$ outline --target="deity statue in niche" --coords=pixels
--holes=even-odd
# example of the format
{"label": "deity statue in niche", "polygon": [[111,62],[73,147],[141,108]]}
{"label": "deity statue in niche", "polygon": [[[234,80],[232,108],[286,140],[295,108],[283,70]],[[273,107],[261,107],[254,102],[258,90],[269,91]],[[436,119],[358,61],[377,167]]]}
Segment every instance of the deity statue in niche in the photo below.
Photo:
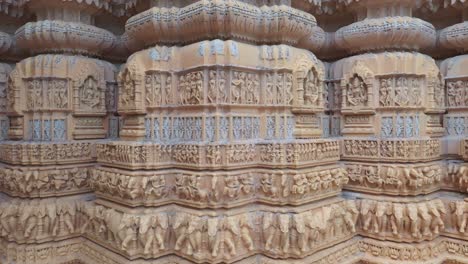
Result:
{"label": "deity statue in niche", "polygon": [[407,106],[408,104],[408,90],[407,79],[403,77],[399,77],[396,81],[395,92],[395,103],[399,106]]}
{"label": "deity statue in niche", "polygon": [[135,82],[131,77],[129,70],[125,70],[125,71],[119,79],[119,82],[122,87],[122,92],[120,102],[123,106],[127,106],[131,104],[135,99]]}
{"label": "deity statue in niche", "polygon": [[366,106],[368,101],[367,94],[367,86],[364,82],[362,78],[356,74],[355,74],[347,85],[347,97],[346,95],[348,107],[349,106]]}
{"label": "deity statue in niche", "polygon": [[100,90],[97,84],[97,82],[92,76],[88,76],[80,87],[80,102],[81,104],[86,106],[89,108],[95,108],[99,106],[100,102]]}
{"label": "deity statue in niche", "polygon": [[304,90],[304,104],[307,105],[318,105],[321,91],[320,86],[321,82],[318,78],[317,72],[313,69],[308,72],[308,74],[306,78],[305,77]]}

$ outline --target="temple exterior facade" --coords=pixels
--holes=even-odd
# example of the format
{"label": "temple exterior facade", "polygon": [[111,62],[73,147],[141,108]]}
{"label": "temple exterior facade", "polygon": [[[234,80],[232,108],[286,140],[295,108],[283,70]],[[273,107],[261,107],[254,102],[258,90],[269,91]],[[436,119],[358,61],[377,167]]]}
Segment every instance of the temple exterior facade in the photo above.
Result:
{"label": "temple exterior facade", "polygon": [[468,263],[468,2],[463,0],[0,0],[0,264],[80,263],[87,264],[144,264],[232,263],[247,264],[401,264]]}

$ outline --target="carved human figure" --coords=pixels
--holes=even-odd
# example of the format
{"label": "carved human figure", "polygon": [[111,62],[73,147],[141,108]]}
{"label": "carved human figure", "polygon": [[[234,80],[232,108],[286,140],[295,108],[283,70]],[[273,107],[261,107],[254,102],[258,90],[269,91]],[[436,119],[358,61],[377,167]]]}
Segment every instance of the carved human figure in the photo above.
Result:
{"label": "carved human figure", "polygon": [[164,175],[154,175],[149,178],[148,181],[149,182],[145,191],[145,196],[149,197],[150,196],[157,198],[165,197],[167,195],[166,182]]}
{"label": "carved human figure", "polygon": [[[85,79],[80,87],[80,103],[92,109],[96,107],[101,103],[100,92],[97,82],[92,76],[90,76]],[[59,88],[59,90],[61,89],[63,88]]]}
{"label": "carved human figure", "polygon": [[455,82],[447,82],[447,90],[448,106],[451,107],[457,106],[456,101],[457,92],[456,90],[456,86]]}
{"label": "carved human figure", "polygon": [[293,88],[292,90],[293,84],[293,76],[291,73],[287,73],[285,74],[286,78],[285,81],[286,103],[287,105],[291,105],[293,101]]}
{"label": "carved human figure", "polygon": [[320,97],[320,89],[319,87],[320,83],[316,74],[312,69],[308,74],[305,80],[304,89],[304,104],[309,106],[316,105],[318,104],[318,100]]}
{"label": "carved human figure", "polygon": [[209,73],[209,79],[207,96],[209,104],[210,103],[216,103],[216,95],[218,90],[217,85],[217,73],[215,70],[211,70]]}
{"label": "carved human figure", "polygon": [[263,174],[261,179],[260,180],[260,184],[261,190],[266,194],[264,195],[270,196],[274,198],[276,198],[278,194],[278,188],[274,186],[273,179],[273,175],[267,174]]}
{"label": "carved human figure", "polygon": [[392,93],[391,83],[391,79],[384,79],[384,78],[380,80],[380,105],[383,106],[391,106],[393,102]]}
{"label": "carved human figure", "polygon": [[246,79],[246,73],[244,72],[240,72],[236,71],[233,73],[233,77],[231,89],[232,89],[231,93],[232,99],[231,98],[232,103],[237,104],[241,103],[242,95],[243,91],[243,87],[245,87]]}
{"label": "carved human figure", "polygon": [[408,92],[407,79],[404,77],[399,77],[396,79],[395,92],[395,104],[399,106],[407,106],[408,104]]}
{"label": "carved human figure", "polygon": [[367,89],[366,85],[362,79],[358,75],[354,75],[349,84],[347,84],[347,97],[346,95],[348,106],[366,106],[367,104]]}

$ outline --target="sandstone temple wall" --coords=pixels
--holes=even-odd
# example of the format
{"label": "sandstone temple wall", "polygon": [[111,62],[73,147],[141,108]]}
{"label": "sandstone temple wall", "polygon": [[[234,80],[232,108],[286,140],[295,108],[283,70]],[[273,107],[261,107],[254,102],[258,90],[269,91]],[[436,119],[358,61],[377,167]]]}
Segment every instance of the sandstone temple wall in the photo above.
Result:
{"label": "sandstone temple wall", "polygon": [[129,0],[0,0],[0,263],[38,264],[43,263],[181,263],[297,264],[376,263],[468,263],[468,15],[468,4],[463,0]]}

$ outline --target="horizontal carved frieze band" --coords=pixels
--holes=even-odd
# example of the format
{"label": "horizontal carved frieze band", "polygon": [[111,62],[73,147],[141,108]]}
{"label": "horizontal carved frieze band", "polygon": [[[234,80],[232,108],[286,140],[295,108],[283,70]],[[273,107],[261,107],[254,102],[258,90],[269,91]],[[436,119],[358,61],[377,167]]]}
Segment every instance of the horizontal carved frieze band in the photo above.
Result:
{"label": "horizontal carved frieze band", "polygon": [[91,198],[88,196],[63,197],[59,199],[53,198],[37,200],[2,198],[0,202],[0,210],[2,213],[0,217],[0,235],[3,239],[20,243],[39,243],[58,240],[80,236],[82,233],[80,228],[83,220],[80,212],[83,202]]}
{"label": "horizontal carved frieze band", "polygon": [[90,141],[84,142],[80,141],[58,142],[25,142],[5,141],[0,144],[0,161],[8,164],[23,165],[37,165],[62,164],[92,162],[96,161],[95,147],[95,143]]}
{"label": "horizontal carved frieze band", "polygon": [[376,164],[360,162],[345,162],[345,168],[347,169],[349,180],[348,184],[344,186],[345,189],[367,193],[393,195],[415,195],[426,194],[441,190],[445,190],[456,191],[464,193],[468,192],[468,165],[462,162],[453,160],[445,162],[439,162],[417,163],[409,165],[397,164]]}
{"label": "horizontal carved frieze band", "polygon": [[[294,140],[294,135],[295,119],[293,115],[283,115],[263,113],[254,115],[231,112],[231,113],[195,115],[181,114],[176,115],[172,114],[148,115],[145,119],[145,140],[160,143],[177,143],[210,142],[225,143],[229,142],[234,143],[264,140]],[[318,125],[319,120],[312,116],[313,122]]]}
{"label": "horizontal carved frieze band", "polygon": [[352,139],[343,139],[344,149],[343,158],[347,160],[369,160],[392,161],[399,161],[403,162],[414,161],[428,161],[440,159],[441,151],[441,142],[437,139],[390,139],[386,140],[374,139],[360,139],[356,138]]}
{"label": "horizontal carved frieze band", "polygon": [[131,169],[175,167],[206,168],[217,169],[221,168],[249,167],[261,165],[266,166],[285,167],[327,164],[339,160],[339,143],[335,140],[316,139],[318,140],[296,140],[289,142],[262,143],[238,144],[176,144],[172,145],[152,143],[124,142],[97,143],[97,150],[98,162],[111,166]]}
{"label": "horizontal carved frieze band", "polygon": [[[385,233],[388,239],[398,241],[405,240],[436,239],[431,243],[439,243],[435,235],[438,231],[448,235],[466,236],[459,227],[466,228],[466,202],[460,199],[436,200],[402,203],[367,200],[360,200],[337,201],[312,207],[308,206],[294,209],[279,210],[267,207],[251,208],[248,212],[236,210],[224,213],[214,213],[185,209],[173,206],[155,209],[120,210],[108,207],[107,203],[99,204],[84,201],[74,202],[20,202],[16,200],[1,204],[5,207],[1,220],[8,225],[2,225],[2,238],[13,241],[49,241],[56,237],[67,236],[71,233],[78,233],[132,259],[139,257],[152,258],[175,254],[195,262],[202,262],[210,259],[216,262],[225,261],[232,262],[259,253],[276,258],[303,258],[321,249],[348,239],[358,232],[370,237],[375,233]],[[373,240],[365,239],[366,243],[360,246],[360,250],[387,258],[404,260],[406,246],[397,246],[391,254],[385,253],[383,244],[372,244]],[[442,239],[451,242],[441,247],[449,249],[452,254],[458,253],[452,239]],[[432,244],[421,243],[421,248]],[[368,249],[369,244],[373,250]]]}
{"label": "horizontal carved frieze band", "polygon": [[[246,264],[260,263],[283,264],[287,263],[300,264],[306,263],[311,264],[353,264],[359,261],[365,261],[372,259],[372,263],[384,264],[390,261],[420,264],[433,264],[434,260],[442,263],[461,264],[466,257],[468,245],[465,241],[447,238],[439,238],[429,242],[422,242],[415,245],[395,243],[367,238],[355,238],[346,242],[338,244],[322,251],[328,257],[313,255],[299,259],[275,259],[259,254],[251,256],[239,261],[222,261],[227,263]],[[0,240],[0,251],[7,261],[14,260],[19,264],[38,264],[47,263],[58,259],[66,263],[77,259],[91,263],[114,264],[120,264],[139,263],[139,260],[132,261],[110,251],[103,251],[104,248],[89,240],[81,238],[76,238],[59,242],[31,245],[19,245],[15,243],[9,243],[4,240]],[[146,263],[157,264],[190,264],[195,262],[179,256],[167,255],[154,260],[147,259]]]}
{"label": "horizontal carved frieze band", "polygon": [[276,205],[281,204],[289,204],[298,205],[336,195],[348,180],[346,170],[337,166],[327,166],[310,169],[294,170],[269,170],[261,169],[226,172],[198,172],[178,170],[170,170],[159,172],[149,172],[137,171],[133,172],[103,167],[92,170],[89,184],[98,197],[124,204],[131,206],[153,206],[174,203],[196,207],[219,208],[217,207],[230,208],[251,203],[260,202]]}
{"label": "horizontal carved frieze band", "polygon": [[[120,113],[147,112],[153,109],[168,108],[176,106],[222,106],[281,107],[290,106],[310,109],[319,112],[323,110],[325,69],[323,64],[318,60],[310,52],[285,45],[263,46],[256,46],[234,41],[223,41],[218,39],[210,41],[204,41],[181,47],[156,46],[136,53],[130,57],[126,64],[121,70],[119,76],[119,109]],[[186,56],[193,56],[194,51],[198,55],[192,60],[185,60]],[[245,61],[241,58],[244,53],[253,59]],[[173,67],[176,65],[183,65],[183,70]],[[219,61],[218,57],[224,57],[223,62]]]}
{"label": "horizontal carved frieze band", "polygon": [[[182,8],[162,8],[154,7],[130,18],[126,24],[126,32],[132,39],[132,46],[136,43],[141,47],[162,43],[166,44],[187,43],[209,38],[222,38],[243,40],[258,43],[280,42],[284,43],[295,44],[301,39],[312,36],[312,28],[318,24],[312,15],[285,5],[258,7],[242,1],[231,0],[229,1],[199,1]],[[320,37],[317,41],[324,41]]]}
{"label": "horizontal carved frieze band", "polygon": [[44,167],[20,167],[6,166],[0,167],[0,190],[11,196],[20,197],[45,197],[90,192],[89,182],[90,168],[93,166],[87,165],[74,165],[72,166]]}
{"label": "horizontal carved frieze band", "polygon": [[[350,238],[355,232],[354,226],[358,212],[354,202],[338,202],[314,208],[305,208],[289,212],[285,211],[279,212],[259,208],[248,212],[235,212],[212,214],[194,211],[181,211],[176,208],[168,211],[162,207],[153,212],[147,211],[146,213],[124,212],[99,205],[85,205],[86,209],[84,232],[85,236],[104,245],[120,252],[131,258],[142,257],[155,257],[175,253],[196,262],[209,261],[219,262],[223,260],[231,262],[260,252],[276,258],[303,257],[325,247]],[[92,214],[95,218],[89,218],[87,214]]]}

